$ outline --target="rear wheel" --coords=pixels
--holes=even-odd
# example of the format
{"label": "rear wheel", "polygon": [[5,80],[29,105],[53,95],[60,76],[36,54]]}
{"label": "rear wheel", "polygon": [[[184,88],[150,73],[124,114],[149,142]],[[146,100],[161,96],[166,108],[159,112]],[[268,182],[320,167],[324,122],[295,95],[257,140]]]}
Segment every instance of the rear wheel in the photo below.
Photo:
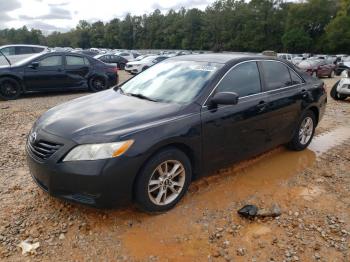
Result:
{"label": "rear wheel", "polygon": [[107,89],[107,83],[106,79],[100,76],[93,76],[89,81],[89,87],[91,91],[96,92],[101,91]]}
{"label": "rear wheel", "polygon": [[191,181],[191,165],[187,156],[181,151],[175,148],[168,148],[161,151],[155,155],[149,160],[141,171],[136,181],[134,191],[136,204],[141,209],[148,212],[161,212],[169,210],[177,204],[186,192]]}
{"label": "rear wheel", "polygon": [[12,78],[5,77],[0,79],[0,98],[1,98],[5,100],[12,100],[16,99],[20,96],[21,92],[21,88],[19,82],[16,80]]}
{"label": "rear wheel", "polygon": [[333,99],[338,100],[344,100],[348,97],[345,95],[340,94],[337,90],[337,87],[340,81],[340,80],[336,82],[333,86],[330,92],[330,95]]}
{"label": "rear wheel", "polygon": [[296,131],[292,139],[288,144],[287,146],[291,149],[296,151],[300,151],[305,149],[311,142],[314,135],[314,133],[316,125],[316,121],[314,113],[311,111],[306,111],[303,115],[299,123]]}

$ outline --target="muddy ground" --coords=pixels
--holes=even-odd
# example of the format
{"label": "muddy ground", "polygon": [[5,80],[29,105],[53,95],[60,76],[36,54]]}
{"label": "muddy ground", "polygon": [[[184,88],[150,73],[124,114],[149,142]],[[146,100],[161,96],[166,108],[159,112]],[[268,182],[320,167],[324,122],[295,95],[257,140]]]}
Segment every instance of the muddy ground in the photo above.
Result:
{"label": "muddy ground", "polygon": [[[53,198],[39,189],[31,179],[25,160],[25,140],[34,120],[49,108],[74,98],[89,94],[85,92],[63,94],[32,95],[10,102],[0,101],[0,261],[333,261],[350,261],[350,101],[336,102],[330,98],[325,116],[317,129],[317,135],[309,149],[302,152],[291,152],[281,146],[259,157],[245,161],[210,177],[201,179],[192,184],[189,192],[176,208],[164,214],[152,215],[141,213],[132,207],[122,210],[98,210],[64,202]],[[245,204],[254,204],[260,207],[270,208],[275,203],[281,208],[282,215],[276,218],[248,220],[237,216],[237,210]],[[31,243],[40,242],[35,254],[23,255],[18,244],[26,239]],[[335,79],[324,79],[329,89]],[[121,72],[123,80],[128,76]]]}

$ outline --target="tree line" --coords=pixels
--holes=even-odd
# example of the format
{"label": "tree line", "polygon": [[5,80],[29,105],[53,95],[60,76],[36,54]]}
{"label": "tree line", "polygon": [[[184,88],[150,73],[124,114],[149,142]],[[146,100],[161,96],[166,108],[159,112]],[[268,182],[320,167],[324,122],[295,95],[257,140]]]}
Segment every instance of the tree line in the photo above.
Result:
{"label": "tree line", "polygon": [[41,44],[51,46],[90,48],[94,47],[132,49],[177,49],[227,51],[241,51],[260,52],[264,50],[271,50],[295,53],[307,52],[316,53],[350,53],[350,0],[310,0],[299,2],[288,2],[281,0],[253,0],[249,1],[239,0],[218,0],[202,11],[196,8],[190,9],[171,10],[164,14],[158,9],[151,13],[138,16],[127,14],[124,19],[116,18],[106,23],[99,21],[92,23],[82,21],[73,29],[66,33],[54,32],[46,36],[39,30],[29,30],[25,27],[18,29],[8,29],[0,30],[0,44],[14,43]]}

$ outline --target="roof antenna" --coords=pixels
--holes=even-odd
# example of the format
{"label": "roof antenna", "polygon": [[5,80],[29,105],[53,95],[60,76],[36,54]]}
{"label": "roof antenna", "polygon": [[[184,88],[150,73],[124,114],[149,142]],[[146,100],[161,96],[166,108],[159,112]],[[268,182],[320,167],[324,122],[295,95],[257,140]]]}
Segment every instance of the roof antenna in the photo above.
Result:
{"label": "roof antenna", "polygon": [[11,67],[12,65],[10,61],[4,53],[0,50],[0,54],[5,57],[5,58],[9,64]]}

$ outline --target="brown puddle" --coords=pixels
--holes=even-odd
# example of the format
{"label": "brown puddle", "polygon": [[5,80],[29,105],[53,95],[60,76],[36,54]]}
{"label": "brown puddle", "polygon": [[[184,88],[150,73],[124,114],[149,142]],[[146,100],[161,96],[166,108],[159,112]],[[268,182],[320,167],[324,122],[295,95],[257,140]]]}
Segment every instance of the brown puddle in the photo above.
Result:
{"label": "brown puddle", "polygon": [[[310,201],[321,192],[321,188],[298,188],[295,193],[291,188],[292,178],[315,162],[316,156],[325,152],[350,137],[350,129],[344,127],[322,135],[315,137],[309,149],[299,152],[290,151],[281,147],[273,150],[259,157],[237,164],[226,170],[222,170],[216,175],[195,181],[191,186],[190,191],[175,209],[163,214],[154,216],[149,215],[139,216],[141,223],[131,228],[127,229],[121,237],[123,246],[131,256],[138,260],[147,260],[151,255],[156,256],[162,261],[206,261],[211,253],[207,230],[203,230],[203,223],[195,222],[203,218],[203,214],[227,209],[235,203],[261,203],[269,205],[276,201],[283,207],[287,208],[293,205],[293,201],[296,197],[302,201]],[[259,232],[263,235],[272,233],[268,227],[251,224],[245,230],[246,234],[241,240],[250,245],[250,232]],[[231,221],[239,220],[236,213],[232,212]],[[212,228],[219,225],[208,225]],[[186,241],[182,240],[185,236]]]}

